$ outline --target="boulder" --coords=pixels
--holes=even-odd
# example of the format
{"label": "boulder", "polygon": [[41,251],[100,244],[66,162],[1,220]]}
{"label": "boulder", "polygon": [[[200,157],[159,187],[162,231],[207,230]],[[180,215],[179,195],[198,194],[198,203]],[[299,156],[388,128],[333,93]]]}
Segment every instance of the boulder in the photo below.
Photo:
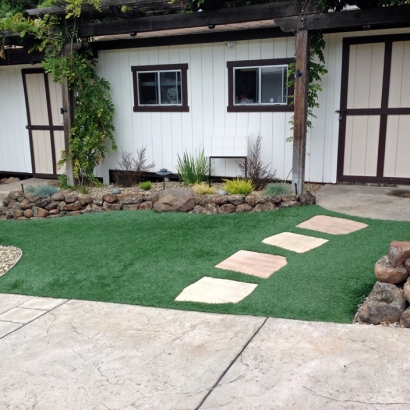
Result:
{"label": "boulder", "polygon": [[13,209],[13,218],[16,219],[18,218],[23,217],[24,213],[24,211],[19,208],[15,209]]}
{"label": "boulder", "polygon": [[129,204],[123,204],[122,207],[123,210],[138,210],[140,205],[141,204],[136,203],[134,203]]}
{"label": "boulder", "polygon": [[[143,198],[142,195],[134,194],[122,194],[117,196],[118,200],[121,204],[139,204],[143,202]],[[125,209],[124,206],[123,209]]]}
{"label": "boulder", "polygon": [[34,206],[32,209],[33,213],[33,217],[40,218],[46,218],[48,216],[49,212],[46,210],[42,208]]}
{"label": "boulder", "polygon": [[152,210],[153,206],[153,202],[151,201],[146,201],[142,203],[141,203],[139,207],[139,210]]}
{"label": "boulder", "polygon": [[395,267],[389,262],[387,256],[385,256],[378,260],[375,265],[374,270],[376,277],[380,282],[391,283],[396,284],[402,282],[408,278],[409,274],[406,268],[402,265]]}
{"label": "boulder", "polygon": [[31,203],[28,199],[24,198],[20,203],[20,208],[24,210],[29,209],[31,209],[33,205],[33,203]]}
{"label": "boulder", "polygon": [[84,206],[88,204],[93,202],[93,199],[91,195],[87,194],[81,194],[79,195],[78,196],[78,201]]}
{"label": "boulder", "polygon": [[260,195],[250,194],[245,197],[245,203],[246,203],[254,207],[255,206],[258,204],[264,204],[267,202],[266,198],[265,198]]}
{"label": "boulder", "polygon": [[156,193],[143,193],[142,198],[143,196],[143,201],[149,201],[153,203],[155,202],[159,199],[160,195],[158,192],[154,192]]}
{"label": "boulder", "polygon": [[410,302],[410,277],[409,277],[403,287],[403,293],[406,299],[406,300]]}
{"label": "boulder", "polygon": [[18,201],[21,201],[24,197],[24,195],[22,191],[11,191],[8,196],[10,199],[14,199]]}
{"label": "boulder", "polygon": [[60,201],[53,201],[53,200],[44,208],[46,209],[50,211],[50,210],[54,210],[58,208],[57,207],[60,203]]}
{"label": "boulder", "polygon": [[9,177],[4,183],[8,184],[18,182],[20,181],[20,179],[16,177]]}
{"label": "boulder", "polygon": [[121,209],[121,204],[119,203],[115,203],[103,202],[102,210],[107,211],[117,211]]}
{"label": "boulder", "polygon": [[118,200],[117,196],[112,194],[107,194],[103,196],[103,201],[107,203],[116,203]]}
{"label": "boulder", "polygon": [[200,205],[196,205],[192,211],[190,212],[195,214],[199,214],[203,213],[204,208]]}
{"label": "boulder", "polygon": [[388,259],[391,264],[396,267],[400,265],[408,258],[410,258],[410,242],[404,242],[394,241],[390,243],[390,244],[388,252]]}
{"label": "boulder", "polygon": [[410,308],[407,308],[402,314],[400,320],[400,327],[406,328],[410,328]]}
{"label": "boulder", "polygon": [[37,197],[35,200],[35,204],[37,207],[44,208],[52,202],[51,198],[48,196],[40,196],[42,197]]}
{"label": "boulder", "polygon": [[403,313],[406,308],[407,302],[403,294],[395,284],[376,282],[371,292],[365,301],[359,309],[356,315],[357,321],[372,324],[379,324],[383,322],[392,323],[398,322],[402,313]]}
{"label": "boulder", "polygon": [[254,208],[252,212],[261,212],[268,211],[272,210],[276,208],[276,205],[270,202],[268,202],[264,204],[257,204]]}
{"label": "boulder", "polygon": [[32,209],[26,209],[24,212],[24,216],[28,218],[31,218],[33,216],[33,212]]}
{"label": "boulder", "polygon": [[89,213],[102,212],[102,208],[94,203],[88,203],[86,207],[82,212],[83,213]]}
{"label": "boulder", "polygon": [[67,212],[67,216],[77,216],[82,215],[82,212],[78,210],[79,211],[75,211]]}
{"label": "boulder", "polygon": [[78,201],[78,195],[75,193],[70,193],[66,195],[64,201],[67,203],[65,204],[74,203],[77,201]]}
{"label": "boulder", "polygon": [[49,212],[49,217],[52,215],[59,215],[60,211],[56,209],[51,209]]}
{"label": "boulder", "polygon": [[65,197],[64,196],[61,192],[58,192],[54,194],[51,197],[52,201],[64,201]]}
{"label": "boulder", "polygon": [[196,203],[195,201],[196,205],[200,205],[200,206],[204,207],[209,203],[214,202],[215,204],[213,197],[212,197],[205,195],[199,195],[195,197]]}
{"label": "boulder", "polygon": [[231,194],[233,195],[228,195],[227,198],[228,202],[236,206],[237,206],[244,203],[245,199],[245,195],[241,194]]}
{"label": "boulder", "polygon": [[188,212],[195,208],[196,203],[195,200],[196,195],[194,191],[190,189],[174,188],[171,188],[164,190],[158,201],[156,201],[154,205],[154,209],[158,212],[171,212],[175,211],[184,212]]}
{"label": "boulder", "polygon": [[316,204],[316,199],[315,195],[311,193],[309,192],[310,191],[306,192],[297,196],[297,201],[302,205],[312,205]]}
{"label": "boulder", "polygon": [[94,198],[93,201],[94,204],[98,206],[102,206],[103,204],[103,199],[101,198]]}
{"label": "boulder", "polygon": [[285,201],[278,204],[277,208],[288,208],[297,207],[301,205],[301,203],[297,201]]}
{"label": "boulder", "polygon": [[218,214],[220,209],[219,206],[213,203],[208,203],[204,208],[202,212],[204,214]]}
{"label": "boulder", "polygon": [[82,209],[82,203],[81,205],[80,201],[76,201],[72,203],[68,203],[66,206],[66,210],[69,211],[77,211]]}
{"label": "boulder", "polygon": [[297,198],[295,194],[291,193],[292,194],[282,195],[281,198],[282,202],[292,202],[297,201]]}
{"label": "boulder", "polygon": [[242,213],[249,212],[253,210],[253,207],[250,205],[246,203],[239,205],[236,208],[236,212],[238,213]]}
{"label": "boulder", "polygon": [[405,268],[406,268],[410,275],[410,258],[407,258],[404,263]]}
{"label": "boulder", "polygon": [[231,204],[223,204],[219,209],[219,213],[222,214],[234,213],[236,210],[236,209],[235,205]]}
{"label": "boulder", "polygon": [[275,196],[271,196],[267,198],[269,202],[270,202],[276,205],[277,204],[278,204],[282,201],[282,197],[281,195],[277,195]]}
{"label": "boulder", "polygon": [[7,209],[12,209],[14,206],[18,201],[14,200],[16,199],[11,199],[8,203],[7,207],[9,208]]}
{"label": "boulder", "polygon": [[[212,202],[220,206],[224,205],[228,203],[228,197],[225,195],[221,196],[216,196],[211,199]],[[210,201],[206,202],[209,203],[209,202]]]}
{"label": "boulder", "polygon": [[61,211],[66,211],[67,209],[67,203],[66,205],[65,201],[63,201],[59,203],[57,207],[58,210]]}

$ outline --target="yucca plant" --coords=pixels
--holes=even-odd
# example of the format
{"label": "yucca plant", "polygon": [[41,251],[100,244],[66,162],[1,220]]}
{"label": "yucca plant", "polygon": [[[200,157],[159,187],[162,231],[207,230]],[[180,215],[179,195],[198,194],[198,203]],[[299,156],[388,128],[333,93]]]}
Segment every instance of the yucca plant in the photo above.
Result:
{"label": "yucca plant", "polygon": [[282,195],[287,195],[291,193],[291,189],[289,184],[284,183],[270,183],[265,186],[263,193],[263,197],[268,197]]}
{"label": "yucca plant", "polygon": [[254,187],[251,180],[237,179],[233,179],[235,180],[226,180],[225,182],[224,189],[230,194],[241,194],[248,195],[254,191]]}
{"label": "yucca plant", "polygon": [[178,154],[177,168],[177,172],[180,178],[184,184],[188,185],[192,185],[200,183],[206,180],[210,172],[210,167],[207,158],[204,154],[203,149],[199,154],[195,156],[191,154],[185,152],[181,158]]}

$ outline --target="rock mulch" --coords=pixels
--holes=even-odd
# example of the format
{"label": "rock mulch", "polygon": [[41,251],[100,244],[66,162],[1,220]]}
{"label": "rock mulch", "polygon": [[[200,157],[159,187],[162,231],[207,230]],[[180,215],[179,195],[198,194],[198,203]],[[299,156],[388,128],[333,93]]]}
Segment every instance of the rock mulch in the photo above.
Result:
{"label": "rock mulch", "polygon": [[354,323],[380,325],[390,325],[410,328],[410,242],[404,242],[394,241],[389,245],[388,254],[376,262],[374,270],[376,278],[378,279],[371,292],[359,308],[355,316]]}
{"label": "rock mulch", "polygon": [[14,219],[21,220],[62,217],[107,211],[126,210],[149,210],[154,209],[159,212],[167,212],[174,211],[207,214],[214,214],[256,212],[306,205],[315,204],[316,200],[315,196],[309,192],[297,196],[293,194],[264,198],[261,194],[241,195],[199,195],[190,189],[176,188],[170,188],[160,192],[129,192],[117,194],[107,193],[103,195],[81,194],[72,190],[61,191],[51,196],[36,197],[29,193],[24,193],[20,191],[12,191],[3,201],[3,205],[0,205],[0,219]]}
{"label": "rock mulch", "polygon": [[7,271],[11,269],[20,259],[22,255],[22,251],[19,248],[11,246],[4,246],[0,245],[0,276],[4,275]]}

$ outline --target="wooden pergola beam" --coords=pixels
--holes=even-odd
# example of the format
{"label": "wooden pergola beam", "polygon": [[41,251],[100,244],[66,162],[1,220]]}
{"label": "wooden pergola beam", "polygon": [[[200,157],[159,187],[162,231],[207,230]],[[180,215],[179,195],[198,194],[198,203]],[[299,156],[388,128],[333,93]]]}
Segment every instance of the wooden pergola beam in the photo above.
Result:
{"label": "wooden pergola beam", "polygon": [[[229,8],[199,12],[146,17],[142,17],[133,19],[109,21],[96,23],[87,23],[79,26],[79,35],[85,37],[124,34],[132,32],[144,32],[168,30],[206,26],[231,24],[255,21],[268,20],[283,16],[290,16],[300,15],[302,8],[301,2],[294,0],[266,4],[243,7]],[[317,12],[316,7],[311,7],[306,10],[306,13]]]}
{"label": "wooden pergola beam", "polygon": [[308,14],[303,16],[303,22],[300,16],[291,16],[275,18],[275,23],[285,32],[295,32],[302,28],[305,30],[330,30],[334,31],[338,29],[362,29],[379,28],[397,26],[410,25],[410,5],[404,5],[400,6],[394,6],[371,9],[342,11],[340,12]]}

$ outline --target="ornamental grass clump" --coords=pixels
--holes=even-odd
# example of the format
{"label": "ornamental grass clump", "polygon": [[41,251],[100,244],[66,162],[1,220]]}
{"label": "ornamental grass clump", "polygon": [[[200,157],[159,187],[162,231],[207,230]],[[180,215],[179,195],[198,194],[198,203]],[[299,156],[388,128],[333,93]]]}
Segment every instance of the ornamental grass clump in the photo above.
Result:
{"label": "ornamental grass clump", "polygon": [[50,196],[60,191],[60,189],[54,186],[48,185],[44,185],[34,186],[28,185],[30,186],[25,187],[25,192],[32,194],[35,196]]}
{"label": "ornamental grass clump", "polygon": [[150,190],[152,186],[151,182],[149,181],[144,181],[139,183],[139,188],[143,190]]}
{"label": "ornamental grass clump", "polygon": [[271,184],[267,184],[263,192],[263,196],[265,197],[269,197],[281,195],[287,195],[291,193],[291,189],[289,185],[285,183],[269,183]]}
{"label": "ornamental grass clump", "polygon": [[251,180],[239,179],[236,179],[232,180],[226,180],[223,188],[230,194],[241,194],[248,195],[254,191],[254,187]]}
{"label": "ornamental grass clump", "polygon": [[180,179],[182,180],[185,185],[191,185],[198,184],[206,180],[210,172],[210,167],[207,159],[204,154],[203,149],[199,154],[195,156],[191,154],[185,152],[181,158],[178,154],[177,168],[176,168]]}
{"label": "ornamental grass clump", "polygon": [[192,186],[192,189],[197,193],[201,195],[211,195],[216,193],[216,188],[212,187],[210,187],[207,183],[203,182],[202,183],[196,184]]}

